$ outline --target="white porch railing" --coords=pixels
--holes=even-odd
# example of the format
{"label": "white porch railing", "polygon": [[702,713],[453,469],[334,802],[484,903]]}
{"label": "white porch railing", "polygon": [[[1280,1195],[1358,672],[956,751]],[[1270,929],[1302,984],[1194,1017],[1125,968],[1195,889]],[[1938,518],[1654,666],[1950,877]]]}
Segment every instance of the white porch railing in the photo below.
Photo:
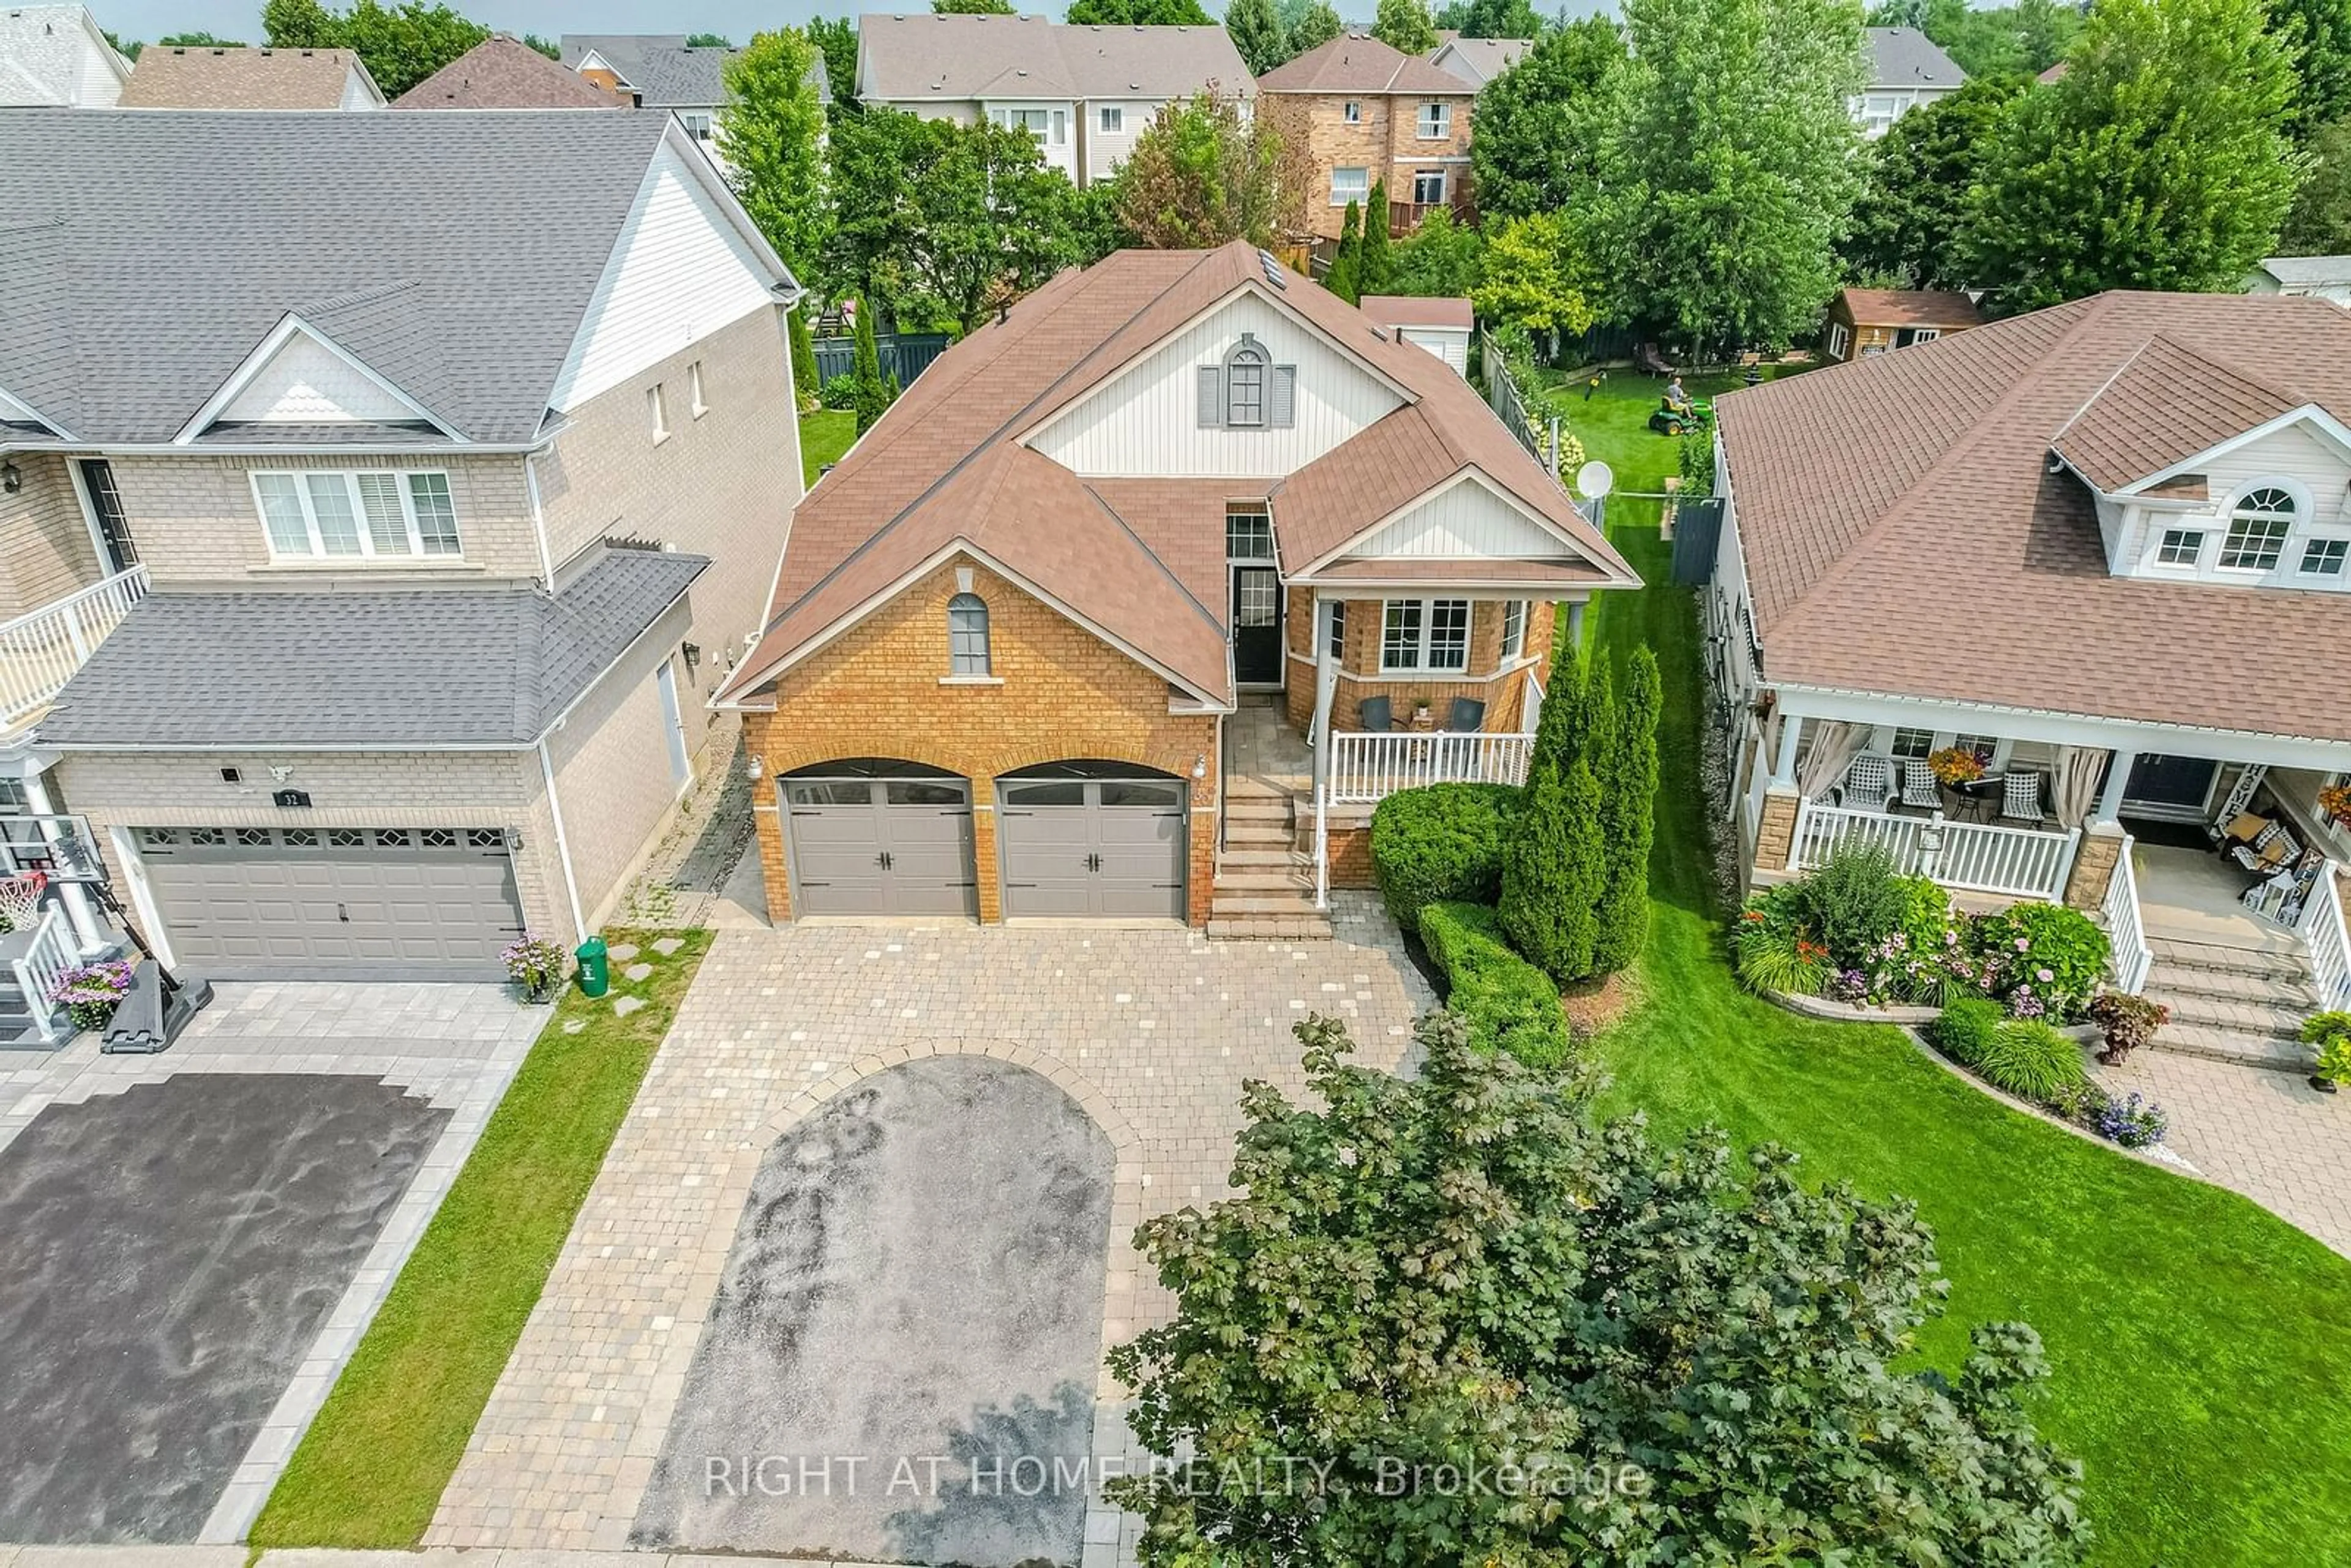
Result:
{"label": "white porch railing", "polygon": [[2109,937],[2112,963],[2118,990],[2136,995],[2143,990],[2154,958],[2145,935],[2132,859],[2135,840],[2126,834],[2122,841],[2119,856],[2101,907]]}
{"label": "white porch railing", "polygon": [[11,974],[42,1040],[55,1043],[61,1036],[52,995],[62,977],[78,962],[68,925],[54,907],[45,908],[28,953],[10,961]]}
{"label": "white porch railing", "polygon": [[2299,926],[2309,950],[2321,1010],[2351,1009],[2351,933],[2347,933],[2336,883],[2337,867],[2331,859],[2325,863],[2306,899]]}
{"label": "white porch railing", "polygon": [[149,590],[147,569],[141,564],[0,626],[0,728],[9,727],[46,707]]}
{"label": "white porch railing", "polygon": [[1531,734],[1383,732],[1379,733],[1335,732],[1329,737],[1331,750],[1327,774],[1330,802],[1344,804],[1374,803],[1401,790],[1440,782],[1523,783],[1534,736]]}
{"label": "white porch railing", "polygon": [[1903,817],[1832,807],[1807,800],[1799,810],[1789,869],[1808,871],[1825,863],[1837,849],[1849,842],[1877,843],[1887,849],[1903,875],[1925,875],[1952,889],[2053,901],[2062,898],[2080,831],[2062,832],[1950,821],[1938,811],[1931,817]]}

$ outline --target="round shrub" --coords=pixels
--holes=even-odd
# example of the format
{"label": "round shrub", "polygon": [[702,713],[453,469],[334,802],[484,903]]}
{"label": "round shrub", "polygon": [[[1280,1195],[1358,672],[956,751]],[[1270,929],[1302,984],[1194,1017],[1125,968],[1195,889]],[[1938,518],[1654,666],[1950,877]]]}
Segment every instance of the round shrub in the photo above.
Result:
{"label": "round shrub", "polygon": [[1907,880],[1898,875],[1891,853],[1881,845],[1855,843],[1841,846],[1827,862],[1795,883],[1802,922],[1827,951],[1836,969],[1866,968],[1887,936],[1905,928],[1911,911],[1912,894]]}
{"label": "round shrub", "polygon": [[1954,1002],[1924,1030],[1930,1042],[1945,1054],[1964,1064],[1973,1066],[1987,1053],[2006,1018],[2000,1005],[1985,998],[1968,998]]}
{"label": "round shrub", "polygon": [[1372,817],[1371,852],[1374,878],[1388,912],[1406,932],[1418,932],[1421,909],[1433,902],[1447,901],[1491,905],[1499,900],[1502,873],[1504,843],[1520,791],[1510,785],[1440,784],[1398,792],[1380,801]]}
{"label": "round shrub", "polygon": [[2105,933],[2084,913],[2064,906],[2044,903],[2024,903],[1972,922],[1970,937],[1987,967],[1986,987],[2020,1017],[2077,1017],[2101,984],[2108,965],[2110,945]]}
{"label": "round shrub", "polygon": [[1998,1026],[1988,1047],[1972,1065],[1990,1083],[2017,1097],[2044,1104],[2055,1103],[2067,1089],[2088,1081],[2080,1048],[2053,1026],[2039,1019],[2011,1019]]}

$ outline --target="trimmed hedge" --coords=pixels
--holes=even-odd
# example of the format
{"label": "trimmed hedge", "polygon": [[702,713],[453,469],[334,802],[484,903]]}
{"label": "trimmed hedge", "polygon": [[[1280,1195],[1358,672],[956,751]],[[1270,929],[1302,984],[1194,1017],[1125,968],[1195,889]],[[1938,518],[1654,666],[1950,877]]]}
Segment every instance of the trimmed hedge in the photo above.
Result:
{"label": "trimmed hedge", "polygon": [[1376,806],[1372,820],[1371,853],[1375,882],[1390,915],[1407,932],[1417,932],[1424,906],[1443,901],[1492,905],[1499,899],[1506,840],[1518,809],[1520,790],[1513,786],[1451,783],[1428,786],[1390,795]]}
{"label": "trimmed hedge", "polygon": [[1480,1049],[1504,1051],[1530,1067],[1556,1068],[1567,1063],[1573,1046],[1556,986],[1544,972],[1512,951],[1500,933],[1496,910],[1482,904],[1441,900],[1420,909],[1420,932],[1433,960],[1445,971],[1452,986],[1447,1006],[1468,1022],[1471,1042]]}
{"label": "trimmed hedge", "polygon": [[1991,1047],[2008,1015],[1998,1003],[1984,998],[1966,998],[1952,1002],[1924,1031],[1931,1043],[1945,1054],[1970,1067],[1975,1066]]}

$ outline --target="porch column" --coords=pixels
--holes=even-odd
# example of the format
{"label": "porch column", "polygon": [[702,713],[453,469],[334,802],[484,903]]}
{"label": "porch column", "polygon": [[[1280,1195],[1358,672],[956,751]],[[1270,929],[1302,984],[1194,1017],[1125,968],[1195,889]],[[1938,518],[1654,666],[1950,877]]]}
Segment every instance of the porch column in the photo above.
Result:
{"label": "porch column", "polygon": [[1796,832],[1802,804],[1794,785],[1797,753],[1804,720],[1801,715],[1782,714],[1777,752],[1758,817],[1755,862],[1758,870],[1793,870],[1797,852]]}
{"label": "porch column", "polygon": [[1778,749],[1771,775],[1771,789],[1789,789],[1793,788],[1801,737],[1805,720],[1801,715],[1782,714]]}
{"label": "porch column", "polygon": [[[56,886],[85,957],[93,956],[110,946],[85,889],[78,883],[60,879]],[[35,815],[46,816],[57,814],[46,786],[45,768],[27,768],[22,778],[27,804]],[[59,842],[59,833],[55,824],[43,824],[43,836],[53,845]],[[96,853],[96,844],[88,847]]]}
{"label": "porch column", "polygon": [[2116,823],[2118,820],[2129,778],[2137,758],[2137,753],[2117,749],[2112,755],[2109,768],[2093,821],[2094,827]]}
{"label": "porch column", "polygon": [[1312,756],[1312,779],[1315,800],[1320,801],[1328,779],[1330,719],[1335,693],[1337,664],[1331,654],[1330,646],[1334,601],[1318,589],[1313,595],[1312,645],[1314,651],[1315,698],[1309,739]]}

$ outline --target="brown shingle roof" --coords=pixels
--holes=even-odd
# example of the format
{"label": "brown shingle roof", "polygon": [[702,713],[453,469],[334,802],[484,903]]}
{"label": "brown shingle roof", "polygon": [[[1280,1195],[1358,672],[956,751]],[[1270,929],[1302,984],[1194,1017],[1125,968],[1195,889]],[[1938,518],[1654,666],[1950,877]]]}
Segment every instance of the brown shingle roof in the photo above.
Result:
{"label": "brown shingle roof", "polygon": [[2149,339],[2059,432],[2052,447],[2086,478],[2109,494],[2143,480],[2286,413],[2309,400],[2292,397],[2199,354],[2163,335]]}
{"label": "brown shingle roof", "polygon": [[2351,314],[2318,299],[2114,293],[2080,300],[1854,364],[1832,366],[1717,399],[1719,424],[1767,679],[1800,685],[2263,733],[2351,738],[2351,685],[2339,670],[2287,667],[2351,645],[2351,594],[2232,587],[2111,576],[2089,488],[2049,461],[2057,434],[2158,336],[2249,382],[2277,382],[2333,413],[2351,413]]}
{"label": "brown shingle roof", "polygon": [[1364,34],[1343,33],[1257,78],[1260,92],[1475,94],[1479,86],[1422,57],[1403,54],[1383,41]]}
{"label": "brown shingle roof", "polygon": [[1955,291],[1908,289],[1876,289],[1851,287],[1842,290],[1842,301],[1856,326],[1925,326],[1958,329],[1976,327],[1984,319],[1980,310],[1966,294]]}
{"label": "brown shingle roof", "polygon": [[183,47],[154,45],[143,49],[120,99],[120,108],[260,110],[335,110],[341,107],[346,84],[353,71],[360,73],[376,102],[381,101],[356,53],[343,48],[279,48],[240,47]]}
{"label": "brown shingle roof", "polygon": [[411,89],[390,105],[396,109],[608,109],[631,107],[627,99],[601,88],[509,35],[496,35],[486,39]]}
{"label": "brown shingle roof", "polygon": [[[1066,272],[940,357],[797,508],[763,639],[728,689],[755,687],[926,563],[959,545],[978,551],[1207,695],[1228,695],[1223,511],[1226,500],[1270,494],[1282,564],[1294,571],[1468,466],[1484,474],[1571,538],[1558,555],[1594,561],[1610,581],[1634,582],[1634,574],[1456,373],[1428,353],[1378,331],[1358,312],[1305,278],[1289,274],[1272,289],[1259,252],[1240,241],[1212,251],[1123,251],[1086,270]],[[1281,484],[1257,480],[1081,479],[1020,440],[1211,307],[1251,287],[1294,308],[1401,390],[1410,402]]]}
{"label": "brown shingle roof", "polygon": [[1248,68],[1224,28],[1215,26],[1098,26],[1057,24],[1041,16],[866,13],[859,17],[861,89],[867,98],[893,102],[966,100],[977,98],[1171,98],[1196,92],[1212,84],[1224,95],[1245,96],[1254,90]]}

